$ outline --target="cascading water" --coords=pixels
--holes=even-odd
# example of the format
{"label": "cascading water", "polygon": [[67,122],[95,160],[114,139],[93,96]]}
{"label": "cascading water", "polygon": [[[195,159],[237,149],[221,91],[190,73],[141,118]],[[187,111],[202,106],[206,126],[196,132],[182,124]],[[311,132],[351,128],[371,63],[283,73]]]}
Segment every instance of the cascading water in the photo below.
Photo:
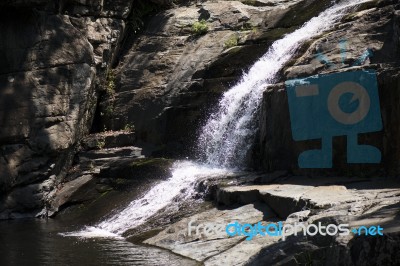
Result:
{"label": "cascading water", "polygon": [[89,226],[81,231],[61,234],[65,236],[90,237],[113,237],[118,238],[127,230],[142,224],[158,211],[167,206],[175,199],[181,202],[192,196],[195,191],[193,185],[195,181],[202,177],[209,177],[225,175],[231,172],[226,169],[216,168],[212,168],[206,165],[201,165],[188,161],[175,163],[171,170],[173,176],[165,181],[163,181],[153,187],[142,197],[133,201],[120,212],[110,218],[103,221],[93,227]]}
{"label": "cascading water", "polygon": [[224,94],[219,103],[218,111],[212,114],[204,127],[200,136],[199,149],[205,159],[207,164],[221,167],[244,167],[246,154],[254,141],[254,137],[258,128],[258,124],[255,120],[262,96],[262,93],[269,84],[273,84],[277,77],[277,73],[293,56],[300,45],[305,41],[327,30],[345,14],[348,9],[354,6],[367,1],[345,1],[330,8],[313,18],[299,29],[279,40],[274,42],[266,54],[259,59],[241,79],[236,85]]}
{"label": "cascading water", "polygon": [[241,79],[239,83],[224,94],[219,103],[217,111],[211,115],[203,129],[199,139],[199,149],[205,158],[205,166],[191,162],[181,162],[174,165],[171,178],[158,184],[151,189],[141,198],[133,201],[119,213],[101,222],[94,227],[87,227],[82,231],[63,234],[71,236],[92,237],[120,237],[122,233],[147,221],[150,217],[169,204],[179,196],[181,201],[191,196],[194,192],[193,185],[197,179],[201,177],[226,174],[230,172],[227,168],[242,166],[245,160],[246,152],[250,149],[257,128],[256,115],[262,97],[262,93],[266,86],[274,83],[280,70],[295,53],[299,46],[305,41],[327,30],[344,16],[349,8],[371,0],[353,0],[344,1],[329,8],[318,16],[312,19],[297,30],[272,44],[267,53],[259,59]]}

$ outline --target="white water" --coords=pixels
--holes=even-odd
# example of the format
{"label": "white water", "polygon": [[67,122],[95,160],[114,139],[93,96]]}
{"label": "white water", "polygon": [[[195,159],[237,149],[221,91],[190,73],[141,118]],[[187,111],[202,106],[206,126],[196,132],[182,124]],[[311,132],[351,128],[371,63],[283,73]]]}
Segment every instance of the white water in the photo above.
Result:
{"label": "white water", "polygon": [[217,112],[211,115],[203,129],[199,141],[199,148],[204,156],[206,165],[202,165],[191,162],[182,162],[174,165],[171,178],[158,184],[151,189],[141,198],[133,201],[119,213],[101,222],[94,227],[88,227],[81,231],[62,234],[67,236],[90,237],[119,237],[127,230],[142,224],[164,207],[168,206],[177,197],[182,201],[193,196],[193,185],[199,177],[227,174],[231,172],[223,168],[238,167],[243,165],[247,152],[251,147],[257,127],[256,115],[262,96],[263,91],[268,84],[273,84],[279,71],[292,56],[303,42],[327,30],[346,14],[347,9],[370,0],[352,0],[343,2],[332,7],[323,12],[319,16],[312,19],[299,29],[274,43],[265,55],[261,57],[241,79],[239,83],[224,94],[220,101]]}
{"label": "white water", "polygon": [[225,175],[231,172],[225,169],[212,168],[205,165],[201,165],[188,161],[184,161],[175,163],[171,170],[173,175],[170,179],[161,182],[150,189],[143,197],[133,201],[125,208],[122,211],[108,219],[104,220],[94,227],[87,227],[81,231],[62,234],[65,236],[73,236],[90,238],[91,237],[118,237],[127,230],[142,224],[158,211],[167,206],[178,196],[181,202],[191,197],[194,193],[194,182],[202,177],[209,177]]}

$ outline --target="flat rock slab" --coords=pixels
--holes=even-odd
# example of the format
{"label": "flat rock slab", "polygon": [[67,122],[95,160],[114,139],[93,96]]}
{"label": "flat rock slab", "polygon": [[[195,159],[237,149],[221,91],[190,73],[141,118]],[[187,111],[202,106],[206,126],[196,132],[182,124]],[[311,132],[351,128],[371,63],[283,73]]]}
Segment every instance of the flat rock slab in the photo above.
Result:
{"label": "flat rock slab", "polygon": [[111,148],[99,150],[93,150],[81,153],[80,156],[83,159],[97,159],[108,158],[124,156],[125,157],[140,157],[142,149],[137,147],[130,146],[130,147],[115,148]]}
{"label": "flat rock slab", "polygon": [[308,208],[316,208],[321,209],[344,203],[359,201],[363,199],[356,190],[349,190],[344,186],[335,185],[325,186],[297,185],[287,184],[275,184],[271,185],[243,186],[238,186],[221,188],[217,193],[217,202],[227,205],[234,203],[247,203],[261,200],[270,206],[280,217],[285,218],[290,214]]}
{"label": "flat rock slab", "polygon": [[318,208],[322,209],[336,205],[344,203],[354,202],[359,201],[364,199],[358,195],[357,191],[353,190],[349,190],[344,186],[338,186],[332,185],[334,186],[322,186],[316,187],[310,190],[308,190],[306,194],[302,195],[301,199],[308,201],[310,205],[314,208]]}
{"label": "flat rock slab", "polygon": [[225,210],[219,210],[215,208],[195,215],[191,217],[185,218],[169,227],[155,236],[143,242],[149,244],[168,249],[175,253],[191,258],[198,261],[202,261],[228,250],[240,242],[244,240],[245,236],[228,237],[225,233],[219,234],[212,234],[207,236],[201,228],[197,236],[195,228],[189,236],[188,231],[188,222],[193,221],[192,226],[209,223],[226,225],[232,222],[237,221],[242,224],[247,223],[254,224],[260,221],[270,218],[274,218],[274,215],[268,206],[262,203],[250,204],[235,209]]}
{"label": "flat rock slab", "polygon": [[[399,181],[395,179],[372,178],[368,179],[326,178],[315,180],[304,177],[285,177],[278,180],[276,184],[256,185],[234,185],[217,188],[216,197],[218,203],[229,205],[226,210],[212,209],[186,218],[168,227],[161,233],[143,242],[167,249],[173,252],[200,262],[207,266],[220,265],[276,265],[281,263],[286,265],[311,258],[318,260],[328,244],[333,252],[326,255],[336,265],[347,265],[350,258],[347,253],[342,256],[337,255],[339,251],[343,249],[347,252],[355,252],[361,256],[366,256],[371,253],[374,262],[382,258],[391,259],[399,247],[399,232],[400,194]],[[247,223],[254,224],[261,221],[265,224],[279,221],[291,224],[297,222],[308,224],[320,222],[338,224],[342,223],[349,224],[351,229],[363,226],[383,226],[385,236],[373,238],[369,236],[351,234],[343,236],[309,238],[302,236],[291,236],[284,242],[281,237],[262,236],[258,235],[249,241],[243,236],[211,235],[195,234],[195,226],[208,223],[223,224],[225,225],[237,220],[241,224]],[[188,224],[192,220],[192,234],[188,236]],[[397,262],[397,257],[392,260]]]}
{"label": "flat rock slab", "polygon": [[85,197],[84,193],[82,193],[82,188],[83,190],[85,186],[90,186],[89,182],[90,183],[93,179],[93,175],[84,175],[82,176],[77,178],[69,182],[65,183],[61,189],[57,192],[55,197],[52,202],[52,209],[57,210],[64,205],[68,203],[76,202],[80,201]]}

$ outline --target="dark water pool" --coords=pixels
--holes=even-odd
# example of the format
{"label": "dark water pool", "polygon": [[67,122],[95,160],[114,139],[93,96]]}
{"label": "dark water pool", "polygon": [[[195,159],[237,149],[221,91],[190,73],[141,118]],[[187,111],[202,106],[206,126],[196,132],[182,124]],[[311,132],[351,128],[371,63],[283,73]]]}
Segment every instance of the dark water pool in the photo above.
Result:
{"label": "dark water pool", "polygon": [[0,221],[0,266],[15,265],[21,266],[26,265],[194,265],[193,261],[190,261],[166,251],[151,247],[136,245],[130,242],[122,240],[106,239],[80,239],[72,237],[64,237],[59,235],[60,232],[67,232],[80,229],[80,226],[68,224],[64,222],[55,220],[30,219],[26,220]]}

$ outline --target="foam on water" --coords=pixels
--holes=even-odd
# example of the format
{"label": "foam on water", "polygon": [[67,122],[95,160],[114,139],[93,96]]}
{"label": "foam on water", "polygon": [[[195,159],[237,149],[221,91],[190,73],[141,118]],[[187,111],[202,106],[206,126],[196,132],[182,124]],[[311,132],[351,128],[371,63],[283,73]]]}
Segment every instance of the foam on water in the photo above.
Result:
{"label": "foam on water", "polygon": [[109,231],[92,226],[86,226],[83,230],[71,232],[64,233],[60,233],[60,235],[65,236],[83,238],[105,238],[120,239],[124,239],[123,237],[117,234],[109,232]]}
{"label": "foam on water", "polygon": [[195,191],[193,186],[196,180],[203,177],[209,177],[225,175],[231,172],[226,169],[214,168],[189,161],[176,162],[171,170],[172,176],[167,180],[159,183],[153,187],[142,197],[133,201],[121,211],[115,215],[101,222],[93,227],[87,227],[80,231],[76,232],[64,233],[63,236],[69,236],[84,237],[88,238],[93,237],[102,237],[109,238],[118,237],[127,230],[142,224],[150,217],[163,208],[169,205],[177,196],[181,202],[191,197]]}

